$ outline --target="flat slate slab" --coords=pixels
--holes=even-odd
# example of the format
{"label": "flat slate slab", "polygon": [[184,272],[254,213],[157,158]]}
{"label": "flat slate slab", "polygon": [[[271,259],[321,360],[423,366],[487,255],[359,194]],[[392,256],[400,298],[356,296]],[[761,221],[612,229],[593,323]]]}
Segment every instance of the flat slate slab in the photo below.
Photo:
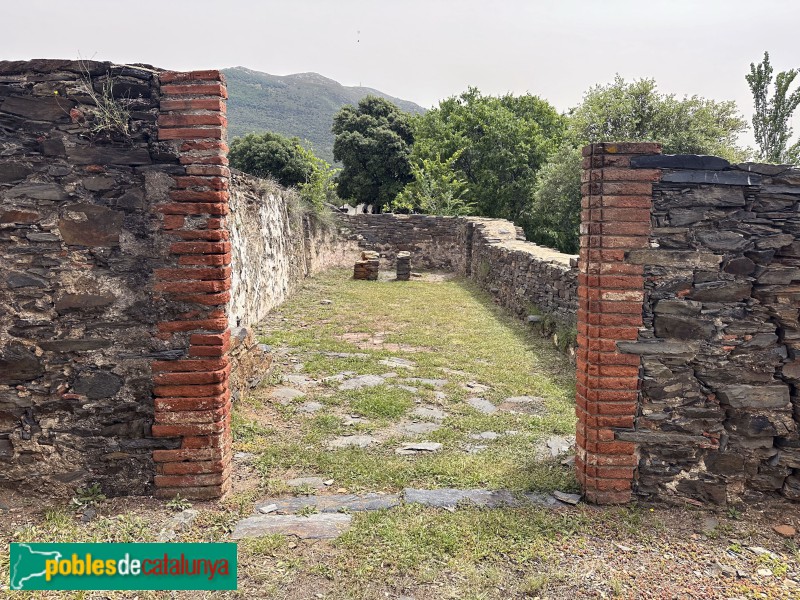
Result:
{"label": "flat slate slab", "polygon": [[263,512],[262,508],[275,506],[270,512],[282,514],[294,514],[306,507],[311,506],[315,508],[321,513],[336,513],[344,510],[352,512],[358,512],[380,510],[392,508],[400,504],[400,496],[396,494],[382,494],[371,493],[360,496],[349,494],[339,494],[320,496],[292,497],[267,500],[256,505],[256,512]]}
{"label": "flat slate slab", "polygon": [[543,414],[546,410],[545,403],[545,399],[541,397],[527,396],[507,397],[498,407],[499,410],[518,414]]}
{"label": "flat slate slab", "polygon": [[302,413],[311,414],[315,413],[324,408],[324,406],[322,403],[314,401],[309,401],[302,404],[297,407],[297,411]]}
{"label": "flat slate slab", "polygon": [[319,513],[306,516],[288,515],[258,515],[245,518],[237,523],[231,536],[232,539],[254,538],[277,534],[290,535],[303,539],[334,539],[349,529],[352,521],[352,515],[337,513]]}
{"label": "flat slate slab", "polygon": [[414,377],[409,378],[405,378],[404,381],[407,382],[412,382],[421,385],[425,385],[430,386],[436,388],[440,388],[446,386],[449,380],[443,379],[421,378]]}
{"label": "flat slate slab", "polygon": [[284,388],[278,388],[272,391],[270,395],[271,398],[279,402],[280,404],[287,405],[297,398],[305,397],[305,393],[292,388],[282,387]]}
{"label": "flat slate slab", "polygon": [[338,390],[354,390],[369,387],[373,387],[381,385],[385,383],[385,378],[375,375],[362,375],[343,381]]}
{"label": "flat slate slab", "polygon": [[499,490],[495,491],[484,489],[448,489],[426,490],[407,488],[402,491],[404,502],[409,503],[415,503],[438,508],[454,508],[460,504],[472,504],[476,506],[491,508],[516,506],[520,503],[508,490]]}
{"label": "flat slate slab", "polygon": [[397,357],[391,357],[379,361],[380,364],[388,366],[394,368],[398,367],[412,370],[416,368],[416,364],[412,361],[405,359]]}
{"label": "flat slate slab", "polygon": [[416,503],[436,508],[452,509],[465,504],[488,508],[512,508],[531,504],[551,508],[565,505],[550,494],[527,493],[518,498],[508,490],[464,489],[457,489],[449,488],[433,490],[426,490],[410,488],[405,488],[402,493],[404,503]]}
{"label": "flat slate slab", "polygon": [[489,401],[483,398],[477,397],[469,398],[466,401],[470,406],[479,412],[483,414],[492,414],[497,411],[497,407]]}
{"label": "flat slate slab", "polygon": [[305,375],[299,374],[291,374],[282,376],[282,382],[292,385],[304,388],[307,387],[312,387],[318,385],[319,382]]}
{"label": "flat slate slab", "polygon": [[411,423],[407,422],[399,424],[398,428],[401,432],[407,435],[417,435],[428,434],[441,428],[441,425],[437,423],[424,422]]}
{"label": "flat slate slab", "polygon": [[325,488],[324,481],[321,477],[299,477],[287,481],[287,485],[291,487],[301,487],[306,486],[318,489]]}
{"label": "flat slate slab", "polygon": [[364,435],[353,435],[351,436],[341,436],[334,439],[327,443],[327,447],[331,449],[339,449],[351,447],[365,448],[377,441],[372,436]]}
{"label": "flat slate slab", "polygon": [[418,406],[411,412],[412,416],[424,419],[431,419],[437,421],[445,419],[448,415],[445,411],[433,406]]}

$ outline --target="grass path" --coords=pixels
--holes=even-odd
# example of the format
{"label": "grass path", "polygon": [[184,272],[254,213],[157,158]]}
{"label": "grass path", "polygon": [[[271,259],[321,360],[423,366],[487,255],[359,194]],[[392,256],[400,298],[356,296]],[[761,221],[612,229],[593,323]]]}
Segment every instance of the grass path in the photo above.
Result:
{"label": "grass path", "polygon": [[[459,280],[353,282],[343,271],[334,271],[317,280],[270,316],[263,326],[262,340],[280,351],[283,375],[304,375],[308,380],[278,382],[306,393],[285,405],[270,398],[270,387],[244,401],[249,405],[237,414],[234,431],[238,449],[257,453],[256,464],[272,492],[283,491],[280,483],[293,477],[318,475],[352,491],[397,491],[403,487],[485,487],[527,491],[575,490],[572,469],[551,458],[545,443],[549,436],[574,436],[574,388],[571,364],[544,340],[494,305],[488,296]],[[408,456],[395,454],[398,445],[422,440],[442,444],[441,452]],[[365,448],[329,449],[330,441],[349,435],[371,436],[376,442]],[[360,375],[385,375],[384,384],[353,390],[339,390],[343,382]],[[501,408],[492,414],[483,414],[466,402],[475,396]],[[426,420],[440,427],[431,433],[411,434],[406,427]],[[535,397],[529,403],[503,405],[508,397]],[[311,415],[304,412],[310,401],[324,405]],[[505,407],[531,411],[527,413],[506,411]],[[444,420],[425,415],[439,411]]]}

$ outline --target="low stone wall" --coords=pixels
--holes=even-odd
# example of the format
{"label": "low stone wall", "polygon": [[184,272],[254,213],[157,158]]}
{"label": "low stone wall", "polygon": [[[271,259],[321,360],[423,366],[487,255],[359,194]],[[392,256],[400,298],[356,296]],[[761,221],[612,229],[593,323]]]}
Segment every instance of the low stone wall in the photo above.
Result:
{"label": "low stone wall", "polygon": [[544,313],[563,325],[575,325],[577,305],[577,258],[526,241],[521,229],[507,220],[470,217],[450,217],[419,215],[340,215],[342,237],[357,244],[359,248],[378,251],[389,266],[393,265],[398,251],[410,251],[412,268],[437,269],[455,272],[472,279],[494,296],[499,303],[519,315],[526,316],[532,313]]}

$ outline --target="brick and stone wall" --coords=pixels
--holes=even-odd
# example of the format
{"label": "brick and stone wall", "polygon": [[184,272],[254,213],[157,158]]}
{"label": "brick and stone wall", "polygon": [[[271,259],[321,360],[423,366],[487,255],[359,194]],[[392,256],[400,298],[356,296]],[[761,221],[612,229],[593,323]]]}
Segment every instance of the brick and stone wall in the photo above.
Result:
{"label": "brick and stone wall", "polygon": [[588,498],[601,502],[620,502],[635,494],[651,497],[682,496],[722,504],[764,493],[780,493],[789,499],[800,500],[800,404],[798,400],[798,283],[800,279],[800,169],[785,166],[748,164],[732,165],[716,157],[660,156],[650,144],[597,144],[584,150],[584,207],[581,256],[578,366],[579,474]]}
{"label": "brick and stone wall", "polygon": [[168,73],[146,66],[117,66],[110,63],[42,60],[0,63],[0,250],[5,268],[0,280],[0,485],[57,494],[97,481],[107,494],[143,494],[158,488],[160,495],[217,496],[226,488],[229,445],[228,334],[227,306],[230,284],[230,251],[226,221],[228,177],[225,140],[225,87],[219,72]]}

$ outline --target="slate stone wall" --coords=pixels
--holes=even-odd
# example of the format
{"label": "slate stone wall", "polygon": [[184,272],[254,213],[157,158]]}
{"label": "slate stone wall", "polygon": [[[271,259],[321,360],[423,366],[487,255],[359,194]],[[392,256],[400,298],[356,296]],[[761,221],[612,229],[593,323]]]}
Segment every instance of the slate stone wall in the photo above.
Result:
{"label": "slate stone wall", "polygon": [[800,501],[800,412],[797,389],[800,373],[798,302],[800,298],[800,169],[787,166],[750,164],[733,165],[715,156],[660,156],[657,144],[603,144],[585,147],[581,252],[579,284],[577,412],[579,416],[576,467],[588,499],[600,502],[626,502],[632,494],[661,498],[680,496],[721,504],[777,493]]}
{"label": "slate stone wall", "polygon": [[[152,451],[176,447],[178,440],[151,438],[154,408],[150,364],[154,357],[172,356],[173,351],[154,337],[154,327],[163,312],[153,304],[151,272],[162,263],[166,251],[159,234],[160,216],[152,210],[170,184],[168,174],[178,160],[156,137],[160,96],[157,72],[149,67],[118,67],[107,63],[60,61],[0,62],[0,255],[4,265],[0,280],[0,485],[55,494],[98,481],[107,493],[146,493],[151,489],[154,469]],[[130,113],[121,124],[103,123],[89,89],[101,97],[106,83],[111,82],[113,98]]]}
{"label": "slate stone wall", "polygon": [[629,253],[628,261],[644,266],[645,284],[643,327],[636,342],[623,344],[623,349],[641,356],[641,404],[634,431],[618,433],[618,438],[638,443],[639,471],[635,489],[639,494],[660,496],[674,493],[721,504],[762,492],[778,492],[791,499],[800,501],[800,402],[796,388],[800,378],[800,330],[798,323],[800,284],[800,169],[785,166],[749,164],[731,165],[716,157],[641,157],[630,162],[633,169],[662,168],[661,181],[653,186],[650,247]]}
{"label": "slate stone wall", "polygon": [[577,305],[577,258],[526,241],[522,229],[507,220],[472,217],[450,217],[421,215],[340,215],[342,238],[357,244],[358,249],[379,251],[383,268],[392,267],[399,251],[410,251],[412,269],[437,269],[454,272],[473,279],[496,298],[497,302],[520,316],[527,316],[533,311],[547,314],[564,326],[575,325]]}

